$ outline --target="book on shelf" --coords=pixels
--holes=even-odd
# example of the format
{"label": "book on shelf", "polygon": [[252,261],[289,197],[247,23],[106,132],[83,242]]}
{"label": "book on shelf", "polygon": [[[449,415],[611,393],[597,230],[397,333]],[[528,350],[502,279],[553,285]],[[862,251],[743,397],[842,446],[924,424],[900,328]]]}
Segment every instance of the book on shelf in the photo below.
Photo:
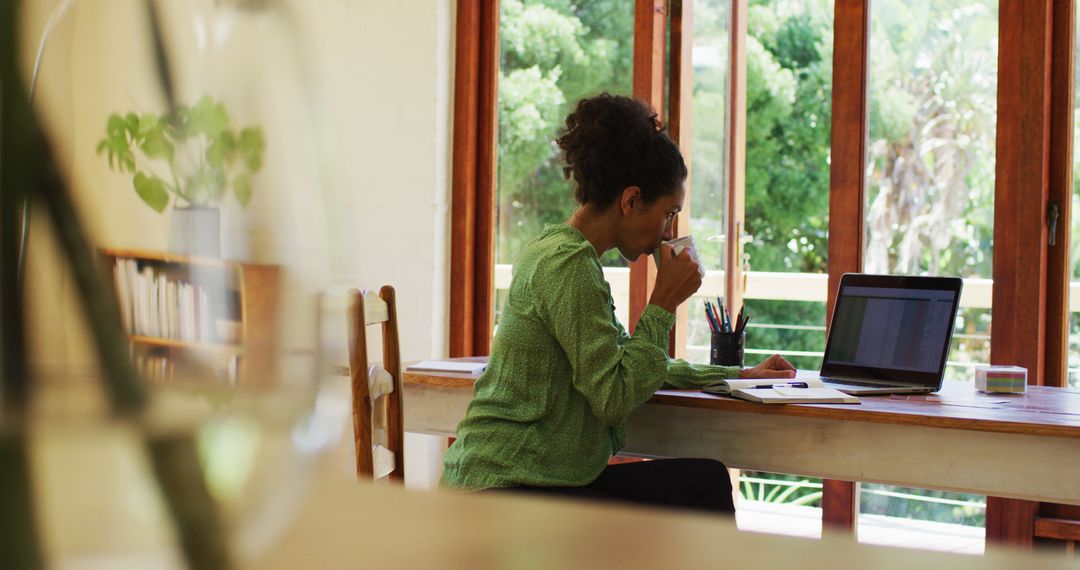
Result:
{"label": "book on shelf", "polygon": [[169,358],[159,355],[144,355],[138,354],[133,357],[133,364],[137,372],[145,379],[150,382],[157,383],[165,383],[173,381],[174,363]]}
{"label": "book on shelf", "polygon": [[729,379],[723,380],[712,386],[706,387],[702,391],[707,393],[734,397],[749,401],[767,404],[808,403],[835,403],[856,404],[860,403],[859,398],[825,386],[821,379],[808,378],[795,380],[769,379]]}
{"label": "book on shelf", "polygon": [[[191,362],[187,361],[183,358],[152,353],[135,353],[133,357],[133,366],[142,378],[153,383],[169,383],[183,379],[189,380],[198,377],[192,374]],[[223,384],[231,386],[236,385],[239,372],[239,354],[231,354],[214,367],[216,371],[216,380]]]}
{"label": "book on shelf", "polygon": [[217,342],[211,320],[211,308],[206,287],[177,277],[162,269],[151,264],[145,264],[140,269],[138,260],[130,258],[117,258],[113,266],[113,278],[123,326],[129,335],[142,336],[190,342]]}

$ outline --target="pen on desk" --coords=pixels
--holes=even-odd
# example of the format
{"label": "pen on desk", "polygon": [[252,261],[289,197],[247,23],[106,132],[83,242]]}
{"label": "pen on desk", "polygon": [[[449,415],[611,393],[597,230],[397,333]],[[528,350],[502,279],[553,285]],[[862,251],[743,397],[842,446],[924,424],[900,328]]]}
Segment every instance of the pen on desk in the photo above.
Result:
{"label": "pen on desk", "polygon": [[768,384],[758,385],[750,387],[752,389],[760,389],[783,388],[809,388],[808,384],[804,382],[787,382],[789,383],[772,384]]}

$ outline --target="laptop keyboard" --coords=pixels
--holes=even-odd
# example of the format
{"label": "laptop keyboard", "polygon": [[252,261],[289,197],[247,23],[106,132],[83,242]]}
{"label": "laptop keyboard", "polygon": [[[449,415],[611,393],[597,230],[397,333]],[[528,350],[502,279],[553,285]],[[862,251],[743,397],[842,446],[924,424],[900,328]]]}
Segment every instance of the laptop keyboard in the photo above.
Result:
{"label": "laptop keyboard", "polygon": [[846,379],[822,377],[821,380],[831,383],[856,386],[873,387],[890,387],[894,385],[891,385],[878,383],[868,382]]}

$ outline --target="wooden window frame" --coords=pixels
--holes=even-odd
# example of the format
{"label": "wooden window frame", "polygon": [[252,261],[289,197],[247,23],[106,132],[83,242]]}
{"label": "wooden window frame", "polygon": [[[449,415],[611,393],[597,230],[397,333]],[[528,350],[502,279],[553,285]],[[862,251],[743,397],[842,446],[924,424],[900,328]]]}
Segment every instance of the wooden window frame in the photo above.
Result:
{"label": "wooden window frame", "polygon": [[[991,362],[1026,366],[1030,383],[1063,386],[1066,378],[1072,149],[1072,92],[1075,0],[1001,0],[999,10],[999,63],[993,271],[993,321],[1003,324],[991,339]],[[498,59],[498,0],[459,0],[457,13],[450,311],[451,356],[483,355],[489,352],[493,314],[494,224]],[[867,90],[870,0],[835,0],[828,261],[829,291],[827,310],[830,319],[841,274],[863,269],[865,229],[863,213],[866,194]],[[666,88],[671,91],[671,135],[686,151],[689,147],[692,27],[691,3],[684,0],[635,0],[633,93],[663,114]],[[737,308],[741,299],[741,237],[743,222],[745,163],[745,72],[746,0],[732,0],[731,98],[729,118],[729,206],[726,290],[729,308]],[[990,542],[1031,545],[1036,503],[989,497],[987,511],[987,538]],[[853,532],[857,517],[857,483],[825,480],[823,502],[823,525]],[[647,304],[656,270],[648,257],[630,264],[630,331]],[[1047,247],[1046,207],[1053,200],[1060,211],[1057,238],[1062,247]],[[669,8],[672,18],[671,83],[664,79]],[[676,224],[676,232],[689,225],[689,208]]]}
{"label": "wooden window frame", "polygon": [[745,281],[743,270],[743,236],[745,229],[745,193],[746,147],[747,71],[746,49],[748,0],[731,0],[729,82],[728,143],[727,213],[726,242],[725,295],[726,308],[729,314],[737,314],[742,307]]}
{"label": "wooden window frame", "polygon": [[[635,0],[632,95],[649,104],[662,116],[665,108],[665,68],[667,31],[667,0]],[[629,318],[628,329],[632,335],[636,324],[648,303],[655,282],[656,266],[650,256],[642,256],[630,263],[629,304]]]}
{"label": "wooden window frame", "polygon": [[493,321],[494,283],[495,179],[498,110],[497,97],[499,49],[499,0],[458,0],[456,16],[454,118],[452,175],[450,292],[449,315],[450,324],[449,355],[455,357],[488,355],[490,348]]}
{"label": "wooden window frame", "polygon": [[[669,95],[668,124],[669,134],[682,152],[688,172],[685,186],[684,207],[673,221],[673,232],[676,237],[690,232],[690,221],[692,198],[692,161],[691,145],[692,139],[691,120],[693,85],[692,55],[693,39],[693,0],[670,0],[670,76],[668,82]],[[689,327],[689,303],[682,303],[676,310],[676,323],[670,332],[669,353],[673,358],[685,358]]]}
{"label": "wooden window frame", "polygon": [[[682,151],[688,170],[692,170],[691,121],[693,82],[692,62],[693,24],[692,1],[676,0],[636,0],[633,95],[647,102],[662,114],[665,107],[664,88],[668,91],[667,108],[669,132]],[[746,65],[747,0],[730,0],[729,51],[728,153],[726,244],[731,244],[726,253],[724,297],[728,312],[735,314],[742,305],[743,287],[742,255],[743,251],[742,237],[745,225]],[[655,281],[656,267],[651,258],[641,258],[630,265],[629,331],[633,331],[637,321],[647,305]],[[676,357],[684,357],[689,322],[688,305],[684,303],[677,311],[669,352]],[[676,237],[689,232],[693,186],[692,177],[688,175],[683,209],[675,221],[673,232]],[[670,66],[665,78],[665,24],[670,20]]]}
{"label": "wooden window frame", "polygon": [[[494,285],[495,175],[497,156],[497,110],[499,1],[458,0],[456,31],[454,133],[453,143],[450,305],[450,357],[488,355],[493,324]],[[662,114],[665,109],[665,92],[670,92],[668,111],[670,131],[690,164],[690,117],[692,89],[692,3],[681,0],[635,0],[633,75],[632,95],[647,102]],[[725,290],[729,310],[739,307],[742,298],[741,237],[744,225],[745,133],[745,64],[746,0],[732,0],[731,77],[728,135],[728,243],[739,245],[728,251]],[[630,264],[629,328],[631,332],[648,303],[657,271],[651,258],[643,257]],[[688,323],[687,306],[682,306],[677,315],[677,325],[672,331],[671,354],[683,357]],[[686,206],[674,224],[676,235],[689,228],[691,183],[688,178]],[[671,77],[666,76],[666,70],[669,10],[671,21]]]}
{"label": "wooden window frame", "polygon": [[1006,333],[991,335],[991,363],[1016,364],[1028,369],[1029,384],[1044,384],[1046,303],[1047,295],[1047,244],[1046,208],[1049,197],[1049,138],[1050,69],[1052,0],[1001,0],[999,10],[998,110],[995,191],[993,273],[994,280],[992,322],[1006,323]]}
{"label": "wooden window frame", "polygon": [[[831,139],[830,144],[830,199],[829,214],[827,327],[830,321],[841,276],[845,273],[862,271],[864,262],[866,175],[865,171],[868,125],[868,59],[870,6],[868,0],[836,0],[834,11],[834,41]],[[858,483],[851,481],[823,480],[823,527],[854,533],[857,524],[858,504]]]}
{"label": "wooden window frame", "polygon": [[[1044,385],[1062,387],[1067,385],[1068,335],[1070,317],[1068,295],[1071,278],[1070,262],[1073,150],[1073,83],[1075,68],[1075,0],[1053,0],[1051,32],[1052,36],[1051,59],[1049,201],[1058,205],[1059,211],[1056,239],[1057,246],[1049,247],[1046,298],[1045,349],[1046,353],[1043,380]],[[1056,25],[1062,21],[1067,25]]]}
{"label": "wooden window frame", "polygon": [[[995,210],[994,290],[995,316],[1013,323],[1015,333],[992,338],[992,360],[1026,365],[1032,384],[1064,385],[1067,339],[1068,247],[1046,249],[1045,207],[1050,200],[1059,205],[1058,243],[1067,246],[1070,235],[1071,180],[1073,0],[1041,0],[1026,5],[1018,0],[1002,0],[1000,11],[1014,10],[1029,17],[1001,18],[999,110],[996,203],[1007,206]],[[452,193],[451,354],[455,356],[486,354],[490,343],[493,307],[494,213],[498,60],[498,1],[462,0],[458,3]],[[829,315],[840,275],[863,267],[865,175],[856,165],[864,161],[866,137],[866,56],[869,9],[867,0],[837,0],[835,5],[833,115],[830,170]],[[745,0],[732,0],[732,108],[729,130],[729,244],[740,243],[744,197],[745,119],[740,123],[739,101],[745,102]],[[635,0],[634,95],[664,110],[667,4],[666,0]],[[689,147],[689,80],[689,41],[674,53],[672,133],[684,147]],[[630,330],[646,306],[656,268],[644,257],[631,265]],[[734,308],[741,296],[740,247],[728,247],[726,292]],[[681,21],[673,22],[673,39],[682,42]],[[687,4],[674,0],[671,5],[688,15]],[[688,225],[688,212],[678,222],[679,228]],[[1014,98],[1011,87],[1018,86],[1024,94]],[[1068,24],[1053,29],[1054,19]],[[1037,198],[1030,200],[1033,180]]]}
{"label": "wooden window frame", "polygon": [[[1029,385],[1064,386],[1067,372],[1068,307],[1072,150],[1072,92],[1075,9],[1074,0],[1002,0],[1000,5],[997,160],[995,206],[994,292],[992,322],[1005,323],[1007,333],[991,335],[991,363],[1016,364],[1027,368]],[[1035,541],[1040,503],[987,496],[986,533],[987,543],[1031,549]],[[1054,201],[1060,206],[1055,247],[1049,246],[1048,207]]]}

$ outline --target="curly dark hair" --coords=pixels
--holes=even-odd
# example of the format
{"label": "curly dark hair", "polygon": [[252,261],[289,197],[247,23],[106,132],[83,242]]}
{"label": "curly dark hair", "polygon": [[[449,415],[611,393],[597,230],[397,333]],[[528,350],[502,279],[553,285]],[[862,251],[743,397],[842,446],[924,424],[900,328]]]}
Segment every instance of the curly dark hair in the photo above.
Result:
{"label": "curly dark hair", "polygon": [[582,99],[566,118],[565,127],[556,141],[562,151],[565,164],[563,171],[565,177],[575,182],[575,199],[582,205],[591,204],[601,209],[606,208],[618,199],[626,187],[639,186],[646,204],[672,192],[687,178],[687,168],[678,147],[667,134],[655,111],[645,102],[629,97],[603,93],[590,98]]}

